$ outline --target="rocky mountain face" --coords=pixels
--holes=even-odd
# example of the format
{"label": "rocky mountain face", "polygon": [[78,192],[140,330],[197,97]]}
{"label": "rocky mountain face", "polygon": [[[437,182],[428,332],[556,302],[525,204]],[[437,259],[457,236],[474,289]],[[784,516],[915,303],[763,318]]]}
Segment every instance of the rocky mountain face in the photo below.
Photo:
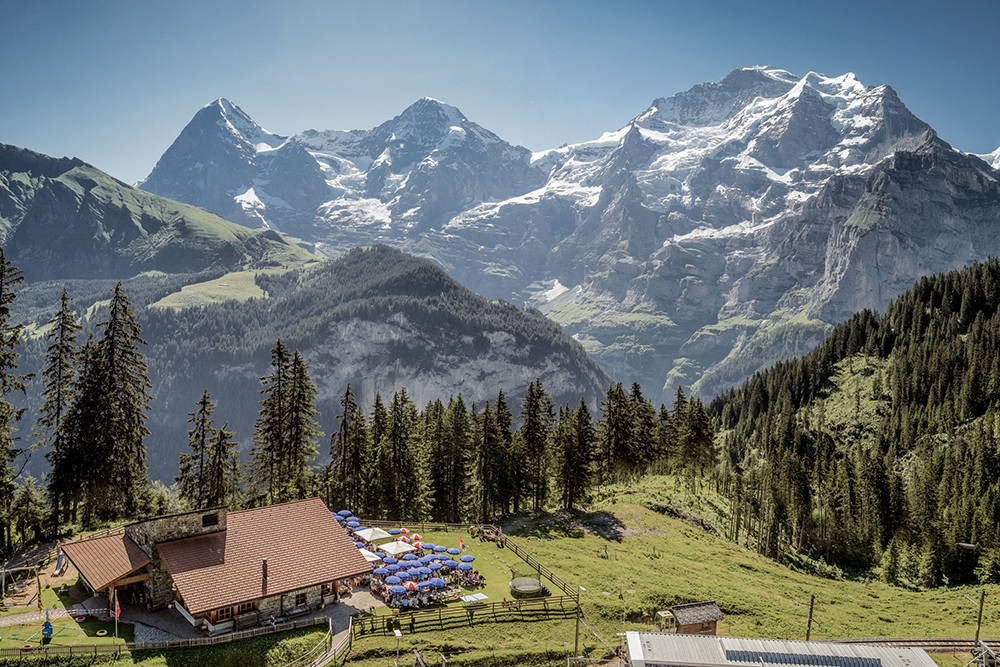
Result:
{"label": "rocky mountain face", "polygon": [[[139,187],[151,192],[193,203],[245,224],[290,230],[344,249],[354,244],[350,241],[406,235],[440,223],[476,202],[506,198],[544,183],[544,172],[531,166],[529,150],[509,145],[491,132],[466,119],[458,109],[427,97],[414,103],[396,117],[368,131],[307,131],[293,137],[282,137],[264,130],[237,106],[222,98],[199,110]],[[341,238],[330,238],[329,229],[336,228]]]}
{"label": "rocky mountain face", "polygon": [[54,158],[0,143],[0,245],[30,281],[72,278],[120,278],[151,270],[180,273],[248,267],[260,268],[305,262],[315,257],[273,230],[255,231],[230,222],[204,210],[138,190],[75,158]]}
{"label": "rocky mountain face", "polygon": [[[223,211],[237,207],[272,227],[295,231],[332,249],[383,241],[433,259],[462,283],[484,295],[514,299],[536,306],[565,327],[613,378],[641,382],[648,392],[670,394],[679,383],[710,396],[779,359],[801,354],[820,341],[831,325],[863,307],[880,308],[922,275],[948,270],[999,252],[1000,190],[996,156],[969,156],[953,149],[907,109],[890,86],[867,86],[850,74],[835,77],[758,67],[737,69],[722,80],[657,100],[623,126],[594,140],[535,153],[509,145],[447,105],[426,98],[372,131],[309,131],[288,139],[273,138],[239,111],[242,125],[227,119],[239,110],[223,100],[215,103],[206,146],[181,140],[200,131],[202,110],[163,157],[142,187]],[[298,171],[287,172],[274,158],[284,150],[309,157],[286,162]],[[294,184],[311,195],[300,199],[280,193],[279,183]]]}

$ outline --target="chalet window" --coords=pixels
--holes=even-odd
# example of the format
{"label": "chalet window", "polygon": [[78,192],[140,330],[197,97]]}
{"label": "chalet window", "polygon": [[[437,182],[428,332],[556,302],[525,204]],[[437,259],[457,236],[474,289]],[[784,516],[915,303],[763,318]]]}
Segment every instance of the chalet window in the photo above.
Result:
{"label": "chalet window", "polygon": [[253,611],[256,609],[256,602],[248,602],[239,605],[237,609],[237,614],[241,614]]}
{"label": "chalet window", "polygon": [[202,524],[203,528],[211,527],[219,525],[219,516],[216,512],[211,514],[207,514],[202,516]]}
{"label": "chalet window", "polygon": [[299,607],[307,605],[307,594],[305,592],[296,594],[295,599],[295,605]]}
{"label": "chalet window", "polygon": [[234,607],[226,607],[218,610],[216,618],[216,623],[228,620],[232,618]]}
{"label": "chalet window", "polygon": [[325,583],[321,585],[321,596],[329,596],[334,594],[334,583]]}
{"label": "chalet window", "polygon": [[711,624],[708,622],[702,622],[701,625],[701,631],[707,631],[711,629]]}

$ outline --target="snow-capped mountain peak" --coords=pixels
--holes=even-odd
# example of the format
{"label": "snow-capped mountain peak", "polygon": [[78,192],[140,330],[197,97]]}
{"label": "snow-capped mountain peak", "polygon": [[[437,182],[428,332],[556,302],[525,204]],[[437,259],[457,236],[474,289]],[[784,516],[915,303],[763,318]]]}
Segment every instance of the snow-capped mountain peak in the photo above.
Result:
{"label": "snow-capped mountain peak", "polygon": [[225,98],[220,97],[205,105],[200,112],[231,134],[235,139],[244,141],[258,151],[274,149],[281,145],[287,138],[269,131],[263,128],[238,106]]}
{"label": "snow-capped mountain peak", "polygon": [[984,154],[978,154],[977,156],[989,164],[995,169],[1000,170],[1000,147],[990,153]]}

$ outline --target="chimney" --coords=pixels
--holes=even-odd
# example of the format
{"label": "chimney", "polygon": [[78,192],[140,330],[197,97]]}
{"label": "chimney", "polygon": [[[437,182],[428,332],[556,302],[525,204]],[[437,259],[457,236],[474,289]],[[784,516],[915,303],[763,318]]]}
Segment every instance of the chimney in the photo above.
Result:
{"label": "chimney", "polygon": [[262,582],[262,597],[267,596],[268,582],[268,562],[267,558],[263,558],[261,562]]}

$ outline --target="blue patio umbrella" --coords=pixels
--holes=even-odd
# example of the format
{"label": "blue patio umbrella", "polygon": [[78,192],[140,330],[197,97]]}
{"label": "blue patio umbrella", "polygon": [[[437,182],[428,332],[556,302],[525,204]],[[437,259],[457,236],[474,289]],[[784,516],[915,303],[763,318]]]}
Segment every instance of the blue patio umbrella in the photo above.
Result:
{"label": "blue patio umbrella", "polygon": [[461,553],[461,550],[457,548],[453,547],[448,549],[447,548],[447,553],[451,554],[452,555],[457,555]]}
{"label": "blue patio umbrella", "polygon": [[413,579],[413,575],[410,574],[409,571],[401,571],[398,573],[398,577],[403,581],[408,581]]}
{"label": "blue patio umbrella", "polygon": [[438,577],[433,577],[435,578],[430,579],[428,583],[429,583],[436,588],[442,588],[446,587],[446,582],[442,578]]}
{"label": "blue patio umbrella", "polygon": [[453,560],[449,559],[443,562],[444,567],[456,567],[460,564],[459,563]]}
{"label": "blue patio umbrella", "polygon": [[389,588],[389,592],[393,594],[402,594],[406,592],[406,589],[402,586],[398,585],[394,585]]}
{"label": "blue patio umbrella", "polygon": [[435,547],[436,546],[432,543],[426,542],[422,542],[422,548],[428,551],[433,551]]}
{"label": "blue patio umbrella", "polygon": [[397,585],[401,583],[402,579],[397,576],[388,576],[386,579],[386,583],[392,585]]}
{"label": "blue patio umbrella", "polygon": [[402,556],[402,560],[410,561],[417,560],[417,557],[412,553],[407,553]]}
{"label": "blue patio umbrella", "polygon": [[359,520],[355,519],[348,519],[347,521],[347,525],[351,527],[355,527],[361,525]]}
{"label": "blue patio umbrella", "polygon": [[387,532],[391,535],[398,535],[402,532],[398,529],[394,528],[393,529],[389,529]]}
{"label": "blue patio umbrella", "polygon": [[345,520],[346,519],[338,514],[333,514],[334,518],[339,522],[343,523]]}
{"label": "blue patio umbrella", "polygon": [[418,587],[423,588],[424,588],[428,587],[432,585],[430,581],[428,579],[427,581],[423,581],[419,583],[418,582]]}
{"label": "blue patio umbrella", "polygon": [[448,548],[442,545],[438,545],[434,547],[434,551],[438,553],[442,553],[447,552]]}
{"label": "blue patio umbrella", "polygon": [[364,548],[365,544],[364,542],[359,541],[355,541],[354,543],[357,548]]}
{"label": "blue patio umbrella", "polygon": [[396,564],[387,565],[386,569],[390,572],[396,572],[402,569],[400,565]]}
{"label": "blue patio umbrella", "polygon": [[342,517],[348,517],[352,516],[352,512],[348,510],[340,510],[337,514]]}
{"label": "blue patio umbrella", "polygon": [[415,567],[413,568],[408,570],[407,573],[408,574],[412,577],[416,578],[420,576],[422,574],[419,567]]}
{"label": "blue patio umbrella", "polygon": [[441,563],[435,562],[433,563],[432,563],[427,566],[430,571],[436,571],[442,569],[443,565]]}
{"label": "blue patio umbrella", "polygon": [[421,557],[417,561],[425,565],[433,561],[435,557],[428,555]]}
{"label": "blue patio umbrella", "polygon": [[388,557],[384,557],[383,560],[386,564],[394,564],[398,563],[398,559],[390,556]]}
{"label": "blue patio umbrella", "polygon": [[475,557],[467,554],[460,557],[460,561],[467,563],[473,562],[475,559]]}
{"label": "blue patio umbrella", "polygon": [[376,568],[373,572],[373,574],[380,576],[384,576],[390,574],[390,570],[384,567],[379,567],[381,568]]}
{"label": "blue patio umbrella", "polygon": [[474,568],[473,567],[470,563],[463,563],[465,562],[458,564],[458,569],[462,571],[470,571]]}
{"label": "blue patio umbrella", "polygon": [[431,571],[428,567],[421,567],[416,569],[420,575],[428,575],[432,573],[432,569]]}

